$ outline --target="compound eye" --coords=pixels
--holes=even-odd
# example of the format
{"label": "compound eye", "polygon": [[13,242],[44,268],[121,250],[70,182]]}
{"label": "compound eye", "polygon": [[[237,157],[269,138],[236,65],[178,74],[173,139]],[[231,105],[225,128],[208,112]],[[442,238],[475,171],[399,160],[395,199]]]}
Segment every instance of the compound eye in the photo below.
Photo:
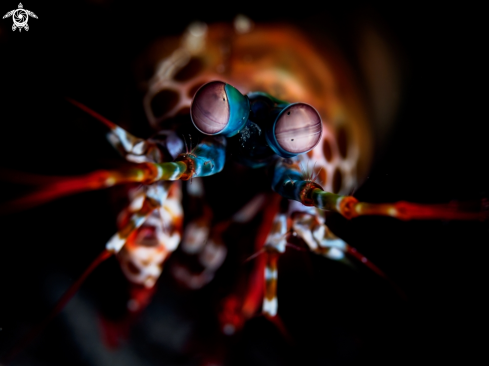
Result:
{"label": "compound eye", "polygon": [[319,143],[322,132],[322,125],[321,118],[317,111],[311,106],[305,103],[296,103],[288,106],[280,113],[276,120],[274,130],[275,138],[280,148],[287,153],[295,155],[307,152],[315,147]]}
{"label": "compound eye", "polygon": [[230,85],[220,81],[213,81],[202,86],[196,93],[193,99],[190,112],[191,118],[195,127],[201,132],[207,135],[223,134],[225,136],[230,137],[236,134],[243,128],[247,121],[249,113],[249,100],[236,89]]}
{"label": "compound eye", "polygon": [[227,125],[229,120],[230,112],[227,95],[225,89],[225,82],[215,81],[203,85],[196,93],[193,99],[191,107],[191,118],[196,128],[205,134],[212,135],[217,134],[223,130]]}

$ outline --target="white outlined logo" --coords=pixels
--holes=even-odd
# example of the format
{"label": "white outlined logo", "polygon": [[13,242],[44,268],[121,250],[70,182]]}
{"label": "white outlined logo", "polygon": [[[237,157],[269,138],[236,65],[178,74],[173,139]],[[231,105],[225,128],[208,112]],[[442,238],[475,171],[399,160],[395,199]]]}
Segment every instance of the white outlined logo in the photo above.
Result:
{"label": "white outlined logo", "polygon": [[14,31],[18,28],[20,33],[23,27],[27,32],[29,29],[29,27],[27,23],[28,21],[29,16],[30,16],[37,19],[38,17],[32,12],[23,8],[23,4],[19,3],[18,8],[11,11],[4,15],[3,18],[4,19],[8,17],[12,16],[14,25],[13,23],[12,30]]}

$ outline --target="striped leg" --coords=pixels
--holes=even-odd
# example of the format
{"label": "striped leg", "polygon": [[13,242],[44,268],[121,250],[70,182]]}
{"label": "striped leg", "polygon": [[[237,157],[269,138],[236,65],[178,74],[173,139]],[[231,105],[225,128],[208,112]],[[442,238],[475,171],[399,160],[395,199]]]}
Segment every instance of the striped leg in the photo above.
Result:
{"label": "striped leg", "polygon": [[238,211],[228,220],[212,225],[212,213],[209,207],[203,200],[203,186],[200,178],[195,178],[189,188],[189,194],[199,203],[200,213],[195,219],[189,222],[185,228],[182,243],[182,250],[187,254],[195,256],[196,264],[201,270],[199,271],[192,270],[183,263],[176,263],[172,270],[172,272],[175,278],[189,288],[196,289],[203,287],[213,279],[215,273],[220,267],[224,261],[227,254],[227,247],[223,237],[224,234],[232,224],[243,224],[248,222],[253,219],[263,206],[265,202],[265,197],[262,193],[256,196]]}
{"label": "striped leg", "polygon": [[[222,332],[227,335],[231,335],[241,330],[245,322],[257,314],[262,308],[265,289],[265,282],[263,278],[266,265],[266,256],[257,254],[263,253],[265,244],[273,227],[276,216],[279,209],[279,201],[280,199],[278,195],[259,195],[246,205],[250,210],[243,209],[239,211],[246,215],[235,214],[233,218],[239,222],[239,218],[254,217],[256,212],[263,210],[263,213],[257,234],[254,241],[254,249],[257,253],[246,260],[249,271],[242,271],[234,290],[223,299],[219,316],[220,323]],[[251,258],[256,258],[250,262]]]}
{"label": "striped leg", "polygon": [[[160,182],[148,187],[145,187],[134,194],[130,206],[123,211],[121,216],[123,223],[121,230],[108,242],[106,248],[71,286],[63,295],[49,314],[34,328],[13,347],[5,357],[7,361],[13,358],[17,353],[28,345],[32,340],[36,338],[49,323],[64,307],[69,301],[92,271],[113,254],[116,253],[126,276],[131,280],[128,275],[131,271],[124,271],[123,259],[125,256],[132,260],[136,257],[134,251],[127,250],[119,251],[129,238],[137,238],[137,230],[144,222],[149,215],[160,207],[168,192],[171,183],[164,182]],[[148,272],[155,277],[159,276],[159,272],[155,271],[155,267],[153,263],[148,262],[149,257],[153,257],[158,261],[162,261],[166,257],[142,255],[138,253],[139,258],[149,264],[151,268]],[[146,285],[153,285],[151,276],[145,276],[150,280],[142,281]],[[136,310],[135,307],[140,308],[140,304],[129,303],[133,305],[131,310]]]}
{"label": "striped leg", "polygon": [[[148,162],[159,163],[165,160],[172,160],[176,157],[169,156],[161,149],[159,144],[154,141],[138,138],[101,115],[81,103],[71,99],[67,98],[68,101],[108,127],[110,131],[107,135],[107,139],[116,150],[127,160],[131,162],[138,163]],[[179,153],[183,151],[183,145],[182,140],[177,141]]]}
{"label": "striped leg", "polygon": [[264,314],[273,317],[277,315],[278,304],[277,295],[277,284],[278,276],[277,267],[279,255],[285,252],[287,227],[287,217],[285,213],[278,213],[275,218],[273,225],[264,247],[266,260],[264,275],[265,283],[265,291],[262,310]]}
{"label": "striped leg", "polygon": [[168,192],[171,186],[171,182],[158,182],[147,187],[143,187],[140,191],[136,193],[130,205],[122,214],[123,217],[121,226],[118,232],[111,237],[106,245],[106,249],[115,253],[119,252],[126,242],[129,236],[142,225],[153,211],[163,206],[165,200],[168,195]]}
{"label": "striped leg", "polygon": [[335,236],[316,214],[312,214],[311,212],[297,212],[297,211],[292,214],[292,227],[295,233],[306,243],[309,248],[313,252],[334,260],[345,260],[345,255],[348,251],[348,245],[341,239]]}
{"label": "striped leg", "polygon": [[322,255],[330,259],[343,262],[344,264],[352,265],[348,258],[351,257],[360,262],[378,275],[384,278],[390,282],[403,297],[402,291],[374,264],[362,254],[342,240],[334,235],[331,231],[322,221],[319,215],[311,212],[313,211],[307,211],[297,212],[292,213],[292,227],[294,231],[307,245],[312,252]]}
{"label": "striped leg", "polygon": [[277,295],[277,284],[278,274],[277,270],[278,258],[280,253],[273,249],[268,249],[265,253],[266,258],[265,277],[265,291],[262,310],[264,314],[272,317],[277,315],[278,304]]}

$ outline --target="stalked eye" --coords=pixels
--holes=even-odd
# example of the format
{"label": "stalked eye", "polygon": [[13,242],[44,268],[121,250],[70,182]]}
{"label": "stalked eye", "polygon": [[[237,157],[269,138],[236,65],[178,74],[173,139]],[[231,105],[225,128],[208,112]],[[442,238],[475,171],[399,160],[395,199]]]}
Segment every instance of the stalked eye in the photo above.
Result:
{"label": "stalked eye", "polygon": [[310,105],[303,103],[296,103],[288,106],[282,110],[276,119],[272,129],[267,134],[267,139],[270,146],[278,155],[287,158],[295,156],[309,151],[315,147],[319,142],[322,134],[322,125],[321,118],[317,111]]}
{"label": "stalked eye", "polygon": [[248,98],[240,93],[237,89],[230,85],[220,81],[213,81],[202,86],[196,93],[193,99],[190,113],[194,126],[201,132],[207,135],[212,135],[221,134],[227,137],[235,136],[244,126],[247,122],[249,114],[249,102]]}

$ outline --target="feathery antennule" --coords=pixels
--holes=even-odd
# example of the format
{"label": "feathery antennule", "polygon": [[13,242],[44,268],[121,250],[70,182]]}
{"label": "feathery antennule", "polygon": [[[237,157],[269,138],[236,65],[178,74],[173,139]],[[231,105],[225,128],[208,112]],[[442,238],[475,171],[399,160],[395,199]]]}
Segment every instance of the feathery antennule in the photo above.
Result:
{"label": "feathery antennule", "polygon": [[[299,170],[304,181],[315,182],[322,168],[319,169],[319,171],[316,171],[316,167],[317,161],[312,162],[313,161],[305,154],[296,157],[299,163],[293,161],[295,160],[291,159],[293,166],[297,166]],[[312,163],[312,167],[310,167],[311,162]]]}
{"label": "feathery antennule", "polygon": [[317,174],[315,177],[315,170],[317,161],[315,161],[311,170],[310,175],[310,181],[315,181],[317,176]]}
{"label": "feathery antennule", "polygon": [[188,154],[190,153],[186,140],[185,135],[182,134],[183,142],[184,140],[185,149],[185,153]]}
{"label": "feathery antennule", "polygon": [[[319,179],[318,179],[321,172],[323,168],[324,167],[320,167],[320,168],[311,179],[311,181],[315,182],[319,182]],[[324,184],[326,182],[320,182]]]}

